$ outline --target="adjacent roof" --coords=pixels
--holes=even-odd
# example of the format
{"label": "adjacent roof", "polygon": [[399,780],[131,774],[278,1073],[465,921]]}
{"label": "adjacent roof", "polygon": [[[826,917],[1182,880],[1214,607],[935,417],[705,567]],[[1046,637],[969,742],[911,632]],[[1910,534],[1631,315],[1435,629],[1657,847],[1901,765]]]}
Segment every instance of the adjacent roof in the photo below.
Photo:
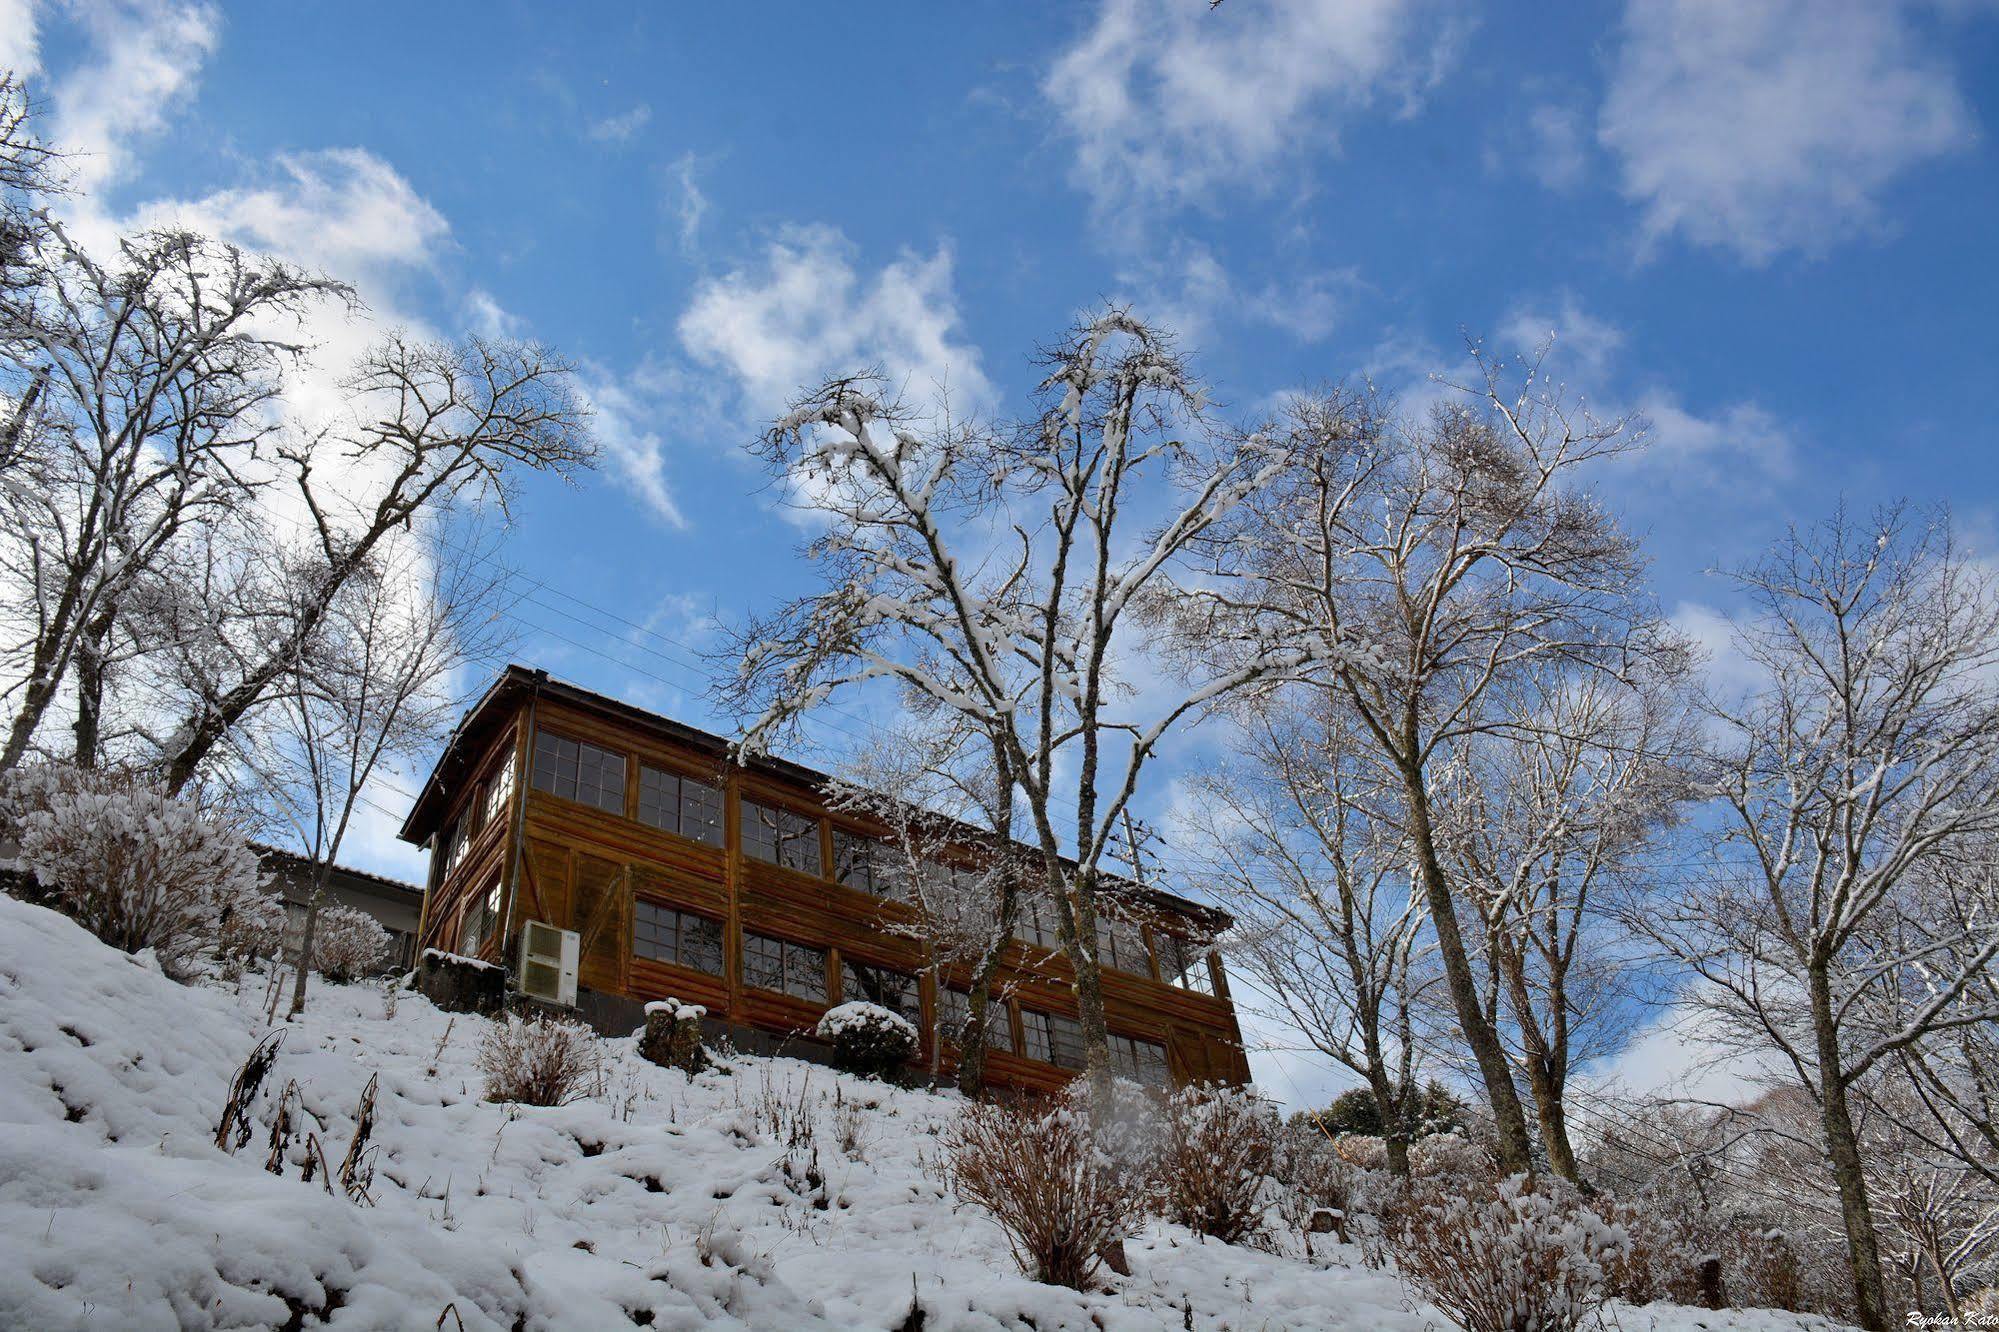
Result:
{"label": "adjacent roof", "polygon": [[[428,842],[448,814],[452,794],[484,755],[494,733],[531,694],[592,711],[712,756],[720,764],[732,764],[818,789],[832,779],[824,772],[772,754],[736,759],[729,739],[611,697],[555,678],[543,670],[510,663],[475,702],[452,733],[397,835],[403,840],[420,846]],[[1223,929],[1232,918],[1219,908],[1125,880],[1116,880],[1117,891]]]}
{"label": "adjacent roof", "polygon": [[[335,874],[349,880],[355,880],[399,894],[420,898],[424,891],[421,885],[337,863],[332,867]],[[308,873],[312,867],[311,860],[300,853],[259,841],[251,841],[250,846],[260,859],[268,863],[276,862],[288,869]]]}

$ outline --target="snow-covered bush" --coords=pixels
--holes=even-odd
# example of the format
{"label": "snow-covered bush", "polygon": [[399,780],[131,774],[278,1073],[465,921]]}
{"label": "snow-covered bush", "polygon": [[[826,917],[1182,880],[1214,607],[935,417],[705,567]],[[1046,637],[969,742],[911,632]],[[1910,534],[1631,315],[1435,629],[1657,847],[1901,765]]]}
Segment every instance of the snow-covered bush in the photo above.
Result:
{"label": "snow-covered bush", "polygon": [[1005,1234],[1014,1257],[1028,1276],[1045,1283],[1085,1290],[1107,1249],[1135,1232],[1143,1221],[1150,1190],[1142,1173],[1121,1168],[1101,1149],[1085,1112],[1068,1104],[1006,1100],[972,1105],[943,1137],[951,1176],[957,1195],[989,1214]]}
{"label": "snow-covered bush", "polygon": [[485,1100],[547,1107],[565,1104],[582,1095],[599,1062],[596,1036],[586,1025],[572,1020],[545,1016],[509,1015],[492,1023],[482,1039],[477,1064],[486,1080]]}
{"label": "snow-covered bush", "polygon": [[168,975],[185,975],[195,956],[218,945],[224,914],[236,903],[259,894],[259,864],[240,833],[204,813],[194,802],[168,796],[163,789],[126,774],[53,767],[13,788],[20,865],[32,874],[48,901],[112,946],[134,953],[151,948]]}
{"label": "snow-covered bush", "polygon": [[226,963],[235,966],[275,956],[282,943],[286,920],[284,903],[278,894],[256,891],[241,895],[225,905],[219,922],[217,952]]}
{"label": "snow-covered bush", "polygon": [[386,958],[391,941],[388,931],[373,917],[363,910],[344,904],[321,905],[314,924],[313,965],[329,982],[346,983],[377,970]]}
{"label": "snow-covered bush", "polygon": [[902,1068],[917,1052],[921,1042],[915,1026],[899,1014],[875,1004],[857,1001],[844,1003],[827,1010],[816,1026],[816,1035],[833,1043],[833,1065],[841,1070],[865,1076],[886,1078]]}
{"label": "snow-covered bush", "polygon": [[1390,1239],[1399,1270],[1405,1279],[1467,1332],[1569,1332],[1597,1313],[1608,1294],[1604,1267],[1621,1256],[1629,1243],[1623,1232],[1583,1204],[1573,1189],[1556,1181],[1517,1175],[1484,1187],[1419,1185]]}
{"label": "snow-covered bush", "polygon": [[1307,1116],[1293,1115],[1278,1135],[1272,1173],[1279,1187],[1279,1212],[1287,1227],[1306,1232],[1315,1214],[1330,1213],[1336,1237],[1344,1242],[1352,1237],[1358,1198],[1371,1172],[1346,1160],[1327,1133]]}
{"label": "snow-covered bush", "polygon": [[1275,1169],[1282,1123],[1273,1106],[1246,1088],[1192,1086],[1171,1094],[1165,1106],[1164,1150],[1159,1157],[1159,1190],[1168,1218],[1198,1232],[1231,1243],[1241,1242],[1260,1227],[1266,1205],[1269,1180]]}
{"label": "snow-covered bush", "polygon": [[1654,1196],[1641,1196],[1633,1200],[1598,1199],[1593,1207],[1605,1220],[1622,1229],[1629,1241],[1624,1251],[1604,1262],[1608,1294],[1638,1306],[1662,1300],[1691,1306],[1700,1302],[1700,1267],[1715,1246],[1704,1241],[1693,1221],[1681,1216],[1669,1200]]}

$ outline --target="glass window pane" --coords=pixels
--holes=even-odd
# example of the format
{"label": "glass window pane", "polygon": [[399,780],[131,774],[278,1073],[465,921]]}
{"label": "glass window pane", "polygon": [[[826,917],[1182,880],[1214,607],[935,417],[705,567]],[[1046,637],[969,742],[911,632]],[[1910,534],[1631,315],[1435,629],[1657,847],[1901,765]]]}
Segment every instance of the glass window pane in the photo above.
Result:
{"label": "glass window pane", "polygon": [[1066,1069],[1081,1069],[1084,1065],[1083,1046],[1080,1025],[1076,1020],[1049,1014],[1048,1019],[1050,1055],[1048,1061]]}
{"label": "glass window pane", "polygon": [[746,853],[762,861],[815,876],[821,873],[818,819],[748,800],[743,805],[743,844]]}
{"label": "glass window pane", "polygon": [[921,1028],[920,990],[916,976],[856,961],[842,961],[843,982],[842,997],[845,1002],[862,1001],[878,1005],[898,1013]]}

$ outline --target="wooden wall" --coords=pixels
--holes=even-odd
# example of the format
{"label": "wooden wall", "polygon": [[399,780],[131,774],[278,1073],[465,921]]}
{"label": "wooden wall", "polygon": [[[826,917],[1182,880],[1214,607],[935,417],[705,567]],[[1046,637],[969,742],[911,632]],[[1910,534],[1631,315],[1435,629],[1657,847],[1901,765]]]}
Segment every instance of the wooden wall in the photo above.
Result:
{"label": "wooden wall", "polygon": [[[514,936],[530,918],[579,932],[582,986],[643,1001],[670,997],[704,1005],[718,1018],[782,1035],[810,1030],[822,1008],[790,996],[743,986],[740,943],[745,929],[828,950],[828,995],[839,1000],[839,963],[844,957],[916,974],[924,967],[921,944],[884,926],[895,919],[914,920],[912,909],[844,886],[743,856],[739,824],[741,797],[779,805],[820,819],[821,865],[832,874],[831,820],[818,791],[768,772],[719,767],[716,758],[595,712],[542,698],[516,712],[473,771],[480,774],[453,798],[452,826],[483,788],[501,753],[533,727],[626,754],[626,810],[636,809],[639,764],[674,770],[724,787],[725,847],[713,847],[653,829],[643,823],[531,789],[532,743],[513,748],[522,838],[515,857],[510,816],[487,823],[457,868],[434,886],[426,906],[424,946],[455,946],[465,905],[496,881],[511,884],[503,911]],[[1205,995],[1107,968],[1103,974],[1108,1027],[1113,1032],[1166,1046],[1174,1080],[1248,1081],[1240,1034],[1218,967],[1221,995]],[[632,956],[631,919],[634,898],[710,917],[724,924],[722,976]],[[1028,1007],[1074,1018],[1077,1010],[1067,958],[1015,943],[1003,965],[1000,982]],[[988,1080],[1047,1091],[1063,1085],[1073,1073],[1023,1056],[994,1052],[988,1060]],[[935,1013],[934,981],[922,978],[926,1041]],[[841,819],[854,832],[878,831]],[[480,951],[496,958],[498,940]]]}

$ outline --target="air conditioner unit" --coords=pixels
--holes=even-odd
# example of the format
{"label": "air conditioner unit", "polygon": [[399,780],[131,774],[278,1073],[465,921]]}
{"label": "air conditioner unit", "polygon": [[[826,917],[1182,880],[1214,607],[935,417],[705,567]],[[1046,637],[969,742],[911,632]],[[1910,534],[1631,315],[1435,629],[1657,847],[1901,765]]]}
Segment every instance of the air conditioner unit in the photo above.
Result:
{"label": "air conditioner unit", "polygon": [[576,931],[558,929],[542,922],[529,920],[521,933],[519,969],[519,988],[525,996],[564,1006],[572,1006],[576,1003],[579,954],[579,937]]}

